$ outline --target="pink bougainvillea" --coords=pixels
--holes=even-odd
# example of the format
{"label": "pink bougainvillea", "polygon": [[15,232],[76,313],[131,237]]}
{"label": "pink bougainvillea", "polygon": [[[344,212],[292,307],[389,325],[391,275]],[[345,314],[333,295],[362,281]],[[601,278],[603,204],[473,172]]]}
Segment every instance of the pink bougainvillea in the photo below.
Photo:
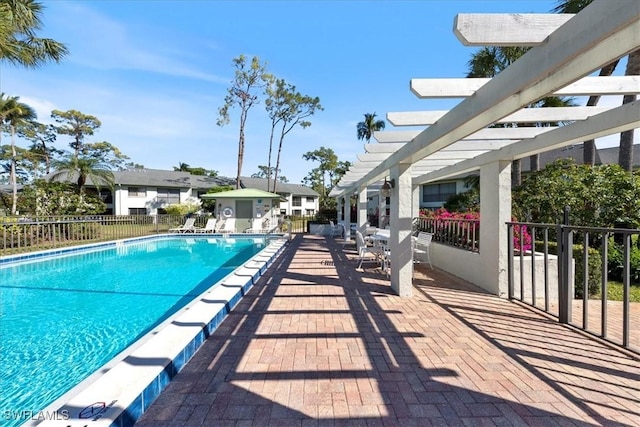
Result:
{"label": "pink bougainvillea", "polygon": [[[474,224],[472,228],[478,233],[480,222],[480,216],[479,212],[474,212],[470,211],[466,212],[450,212],[443,208],[440,208],[436,210],[421,210],[419,215],[421,219],[434,220],[437,226],[440,221],[449,223],[458,220],[464,220],[464,222],[470,222]],[[517,251],[531,251],[533,240],[527,226],[515,225],[513,226],[514,238],[514,249]],[[521,234],[522,236],[522,249],[521,246]],[[512,219],[513,222],[517,221],[516,219]]]}

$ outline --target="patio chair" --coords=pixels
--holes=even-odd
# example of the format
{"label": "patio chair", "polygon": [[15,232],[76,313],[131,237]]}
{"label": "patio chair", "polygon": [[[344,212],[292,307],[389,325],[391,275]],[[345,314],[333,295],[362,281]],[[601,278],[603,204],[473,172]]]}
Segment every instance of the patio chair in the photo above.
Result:
{"label": "patio chair", "polygon": [[235,218],[226,218],[223,223],[221,227],[216,231],[219,233],[235,233]]}
{"label": "patio chair", "polygon": [[184,224],[181,226],[174,228],[169,229],[169,232],[174,233],[181,233],[194,232],[195,228],[194,223],[195,225],[195,218],[187,218]]}
{"label": "patio chair", "polygon": [[336,224],[332,219],[328,222],[330,223],[330,227],[331,237],[338,236],[343,236],[344,230],[344,226],[341,224]]}
{"label": "patio chair", "polygon": [[365,258],[372,257],[374,262],[379,262],[381,259],[381,251],[379,247],[375,246],[367,246],[365,242],[364,238],[362,234],[359,230],[356,230],[356,243],[358,252],[359,260],[358,269],[361,268]]}
{"label": "patio chair", "polygon": [[195,227],[194,232],[199,233],[214,233],[217,222],[217,218],[209,218],[203,228],[196,228]]}
{"label": "patio chair", "polygon": [[414,239],[412,239],[413,246],[414,262],[421,262],[419,258],[416,257],[416,255],[425,255],[427,261],[432,270],[433,268],[430,258],[430,245],[433,237],[433,233],[423,232],[419,232],[417,237]]}

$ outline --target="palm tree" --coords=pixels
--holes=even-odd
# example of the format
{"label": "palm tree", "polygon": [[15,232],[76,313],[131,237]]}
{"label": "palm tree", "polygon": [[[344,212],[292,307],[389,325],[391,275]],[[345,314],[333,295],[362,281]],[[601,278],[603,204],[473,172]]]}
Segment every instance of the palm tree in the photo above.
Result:
{"label": "palm tree", "polygon": [[174,171],[177,171],[190,172],[190,168],[189,164],[181,162],[179,162],[177,167],[175,166],[173,167]]}
{"label": "palm tree", "polygon": [[43,10],[41,3],[33,0],[0,0],[0,62],[5,61],[18,65],[31,68],[37,67],[48,61],[60,62],[68,53],[66,46],[52,39],[36,37],[37,32],[42,26],[40,16]]}
{"label": "palm tree", "polygon": [[[529,47],[484,47],[474,54],[468,64],[470,70],[466,76],[470,78],[479,77],[494,77],[526,53]],[[548,107],[571,106],[575,105],[572,98],[546,97],[539,101],[528,105],[527,108],[544,107]],[[521,160],[517,159],[512,162],[512,188],[521,184],[522,177],[521,168]],[[526,123],[498,124],[493,127],[506,127],[545,126],[557,125],[554,123],[540,123],[532,124]],[[539,170],[539,154],[530,156],[530,170],[535,171]]]}
{"label": "palm tree", "polygon": [[11,157],[10,180],[12,187],[12,203],[11,214],[16,216],[17,210],[17,181],[16,170],[17,156],[15,144],[15,140],[16,126],[22,123],[36,119],[36,115],[35,110],[26,104],[19,102],[19,97],[5,97],[4,93],[0,95],[0,128],[3,122],[9,125],[11,136]]}
{"label": "palm tree", "polygon": [[[634,130],[630,130],[621,133],[620,137],[619,154],[618,162],[622,168],[628,171],[632,171],[633,147],[633,140]],[[552,11],[558,13],[577,13],[592,3],[592,0],[558,0],[558,4]],[[628,57],[625,73],[626,76],[640,74],[640,49],[630,53]],[[595,141],[584,141],[584,163],[593,165],[595,162]],[[612,75],[619,61],[617,60],[600,69],[599,76],[608,76]],[[623,104],[629,103],[636,100],[636,95],[623,95]],[[587,102],[587,106],[595,106],[599,100],[599,96],[591,96]]]}
{"label": "palm tree", "polygon": [[90,180],[95,187],[99,190],[101,186],[105,186],[109,188],[113,188],[114,182],[114,175],[107,165],[97,158],[93,157],[80,157],[70,154],[65,159],[54,162],[55,171],[50,175],[49,181],[61,180],[64,181],[70,181],[75,180],[79,194],[83,194],[86,183]]}
{"label": "palm tree", "polygon": [[357,124],[357,136],[358,140],[365,140],[368,144],[375,131],[379,131],[385,128],[385,124],[384,120],[376,120],[376,113],[364,113],[365,120]]}

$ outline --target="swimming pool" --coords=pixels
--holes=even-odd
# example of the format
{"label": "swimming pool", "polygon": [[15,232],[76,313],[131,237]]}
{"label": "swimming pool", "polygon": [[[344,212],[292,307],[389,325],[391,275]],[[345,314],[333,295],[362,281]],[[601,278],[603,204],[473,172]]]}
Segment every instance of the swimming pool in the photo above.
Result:
{"label": "swimming pool", "polygon": [[0,414],[3,425],[16,426],[24,422],[28,413],[38,414],[43,408],[110,361],[125,349],[178,312],[213,285],[236,270],[264,248],[264,239],[237,239],[166,236],[161,238],[122,242],[45,258],[0,264]]}

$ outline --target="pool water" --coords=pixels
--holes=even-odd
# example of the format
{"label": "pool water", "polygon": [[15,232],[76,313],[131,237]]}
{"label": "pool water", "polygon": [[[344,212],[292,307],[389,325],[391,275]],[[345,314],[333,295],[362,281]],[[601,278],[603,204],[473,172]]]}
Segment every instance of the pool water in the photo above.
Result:
{"label": "pool water", "polygon": [[0,267],[0,419],[3,426],[20,425],[24,420],[7,420],[9,411],[39,411],[97,370],[137,340],[261,250],[264,245],[261,239],[186,238],[172,237],[133,243],[127,243],[114,247],[35,261],[12,263]]}

